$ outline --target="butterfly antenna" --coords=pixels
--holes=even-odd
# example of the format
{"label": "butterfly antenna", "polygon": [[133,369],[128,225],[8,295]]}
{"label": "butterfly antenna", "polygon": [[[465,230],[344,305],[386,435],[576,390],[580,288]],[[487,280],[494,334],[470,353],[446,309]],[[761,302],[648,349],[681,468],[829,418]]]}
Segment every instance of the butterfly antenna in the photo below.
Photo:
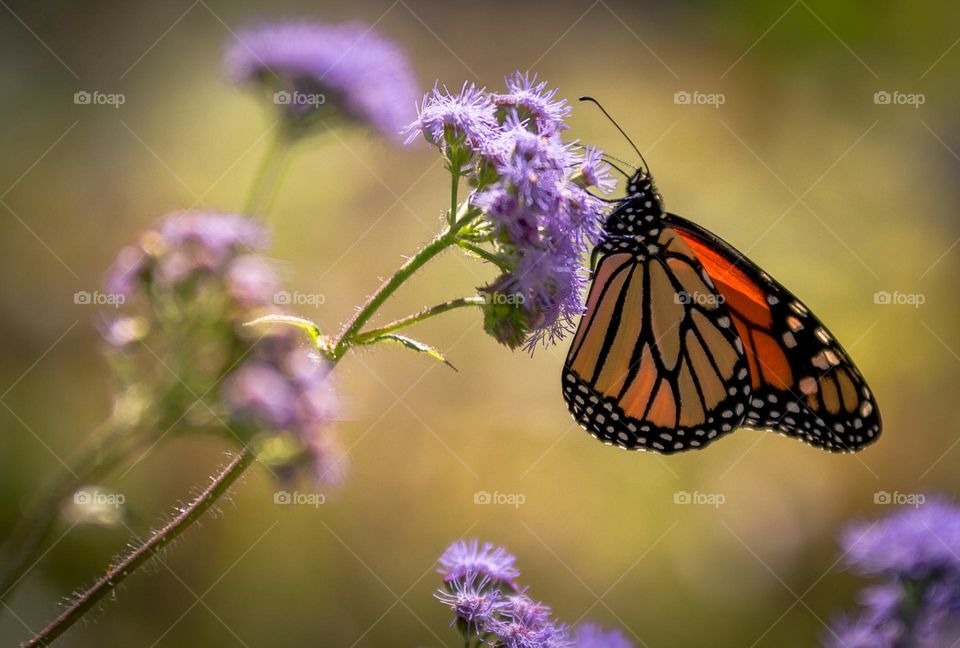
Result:
{"label": "butterfly antenna", "polygon": [[602,155],[606,162],[610,163],[611,160],[615,161],[628,167],[635,171],[638,170],[633,164],[604,152]]}
{"label": "butterfly antenna", "polygon": [[[628,180],[633,174],[637,172],[637,168],[632,164],[621,159],[613,156],[605,152],[601,152],[601,160],[604,162],[622,175]],[[614,162],[618,163],[632,170],[633,173],[627,173],[621,167],[614,163]]]}
{"label": "butterfly antenna", "polygon": [[643,167],[649,172],[649,166],[638,148],[623,129],[610,115],[599,102],[599,101],[592,97],[588,96],[582,96],[578,100],[594,103],[607,118],[625,138],[637,154],[643,164]]}
{"label": "butterfly antenna", "polygon": [[[629,179],[632,174],[628,174],[621,168],[612,162],[608,158],[603,160],[611,167],[617,171],[626,178]],[[609,157],[608,155],[604,157]],[[616,159],[615,157],[611,159]],[[618,160],[616,161],[623,162]]]}

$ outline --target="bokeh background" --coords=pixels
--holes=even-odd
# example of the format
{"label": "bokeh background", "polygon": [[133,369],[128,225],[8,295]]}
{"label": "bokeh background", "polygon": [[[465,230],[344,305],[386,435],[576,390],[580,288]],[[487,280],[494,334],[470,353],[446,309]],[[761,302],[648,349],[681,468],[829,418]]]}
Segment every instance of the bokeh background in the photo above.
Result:
{"label": "bokeh background", "polygon": [[[63,645],[437,646],[457,643],[446,612],[432,599],[434,560],[450,541],[464,535],[504,544],[517,554],[525,583],[568,623],[585,618],[621,628],[643,646],[814,646],[837,611],[851,606],[857,579],[836,569],[836,533],[845,520],[888,512],[876,494],[955,493],[958,486],[958,236],[960,6],[891,0],[863,5],[809,0],[774,2],[357,2],[11,2],[0,6],[0,426],[0,531],[8,530],[24,500],[109,411],[111,379],[98,352],[95,308],[73,303],[74,292],[96,290],[117,249],[167,211],[188,206],[237,209],[263,150],[270,119],[255,99],[224,82],[218,58],[238,27],[264,18],[364,19],[407,48],[423,87],[469,80],[495,87],[514,69],[533,69],[571,99],[585,93],[599,97],[645,153],[670,210],[693,218],[737,245],[808,302],[853,354],[877,395],[886,427],[880,442],[858,455],[831,455],[768,433],[741,431],[703,451],[668,458],[621,452],[595,442],[570,420],[557,387],[565,347],[513,354],[484,335],[477,312],[458,312],[421,326],[416,335],[442,348],[460,372],[393,348],[350,356],[336,369],[347,418],[338,425],[349,449],[350,475],[321,507],[276,506],[270,474],[254,468],[223,505],[164,553],[163,562],[130,578],[111,602],[65,636]],[[447,179],[430,149],[391,147],[361,131],[301,147],[276,204],[273,256],[282,261],[291,290],[324,294],[324,304],[303,311],[333,333],[377,283],[436,230],[447,196]],[[0,618],[3,644],[21,640],[55,614],[57,601],[93,577],[127,541],[127,529],[64,524]],[[228,441],[201,437],[162,444],[128,473],[103,482],[127,495],[129,527],[141,533],[221,464]],[[489,269],[450,252],[400,294],[385,315],[397,315],[470,291],[490,278]],[[630,161],[631,149],[596,109],[577,104],[571,134]],[[121,108],[73,104],[78,90],[125,93]],[[923,95],[922,106],[876,104],[877,91]],[[474,504],[481,491],[523,496],[522,506]],[[719,507],[674,504],[681,492],[722,495]],[[722,94],[721,106],[676,104],[674,94]],[[874,303],[878,291],[914,296],[922,305]]]}

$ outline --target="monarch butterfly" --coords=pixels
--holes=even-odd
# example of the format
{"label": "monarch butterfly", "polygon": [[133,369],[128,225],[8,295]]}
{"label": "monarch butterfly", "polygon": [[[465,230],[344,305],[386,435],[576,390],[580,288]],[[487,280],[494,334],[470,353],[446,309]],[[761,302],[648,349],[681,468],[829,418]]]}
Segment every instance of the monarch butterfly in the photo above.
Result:
{"label": "monarch butterfly", "polygon": [[877,405],[859,370],[833,336],[802,302],[734,247],[691,221],[665,211],[648,169],[640,168],[628,178],[628,195],[617,202],[605,221],[603,237],[594,252],[595,268],[586,308],[572,342],[563,370],[563,396],[574,419],[597,439],[624,447],[667,454],[702,447],[740,427],[771,429],[833,452],[857,451],[872,442],[880,435],[881,423]]}

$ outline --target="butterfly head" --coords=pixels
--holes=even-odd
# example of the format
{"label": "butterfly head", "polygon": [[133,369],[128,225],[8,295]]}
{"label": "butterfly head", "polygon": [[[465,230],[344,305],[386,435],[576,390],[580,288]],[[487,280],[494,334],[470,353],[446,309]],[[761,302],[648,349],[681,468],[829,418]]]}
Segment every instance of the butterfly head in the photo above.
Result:
{"label": "butterfly head", "polygon": [[648,233],[661,227],[659,222],[665,214],[662,200],[648,171],[641,169],[634,173],[627,182],[627,195],[619,202],[606,219],[604,227],[604,239],[609,243],[616,241],[645,238]]}

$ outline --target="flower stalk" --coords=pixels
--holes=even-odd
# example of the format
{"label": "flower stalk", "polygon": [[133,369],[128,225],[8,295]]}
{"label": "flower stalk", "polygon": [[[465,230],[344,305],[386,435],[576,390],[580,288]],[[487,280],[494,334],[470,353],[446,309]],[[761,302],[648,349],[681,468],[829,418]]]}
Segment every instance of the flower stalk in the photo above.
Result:
{"label": "flower stalk", "polygon": [[46,646],[50,644],[141,566],[147,562],[197,520],[228,490],[253,462],[257,458],[251,449],[246,448],[235,457],[212,479],[210,484],[188,505],[181,508],[179,513],[163,527],[153,532],[149,538],[120,561],[107,567],[106,571],[93,585],[78,596],[65,610],[24,645],[26,647]]}
{"label": "flower stalk", "polygon": [[267,149],[259,164],[245,202],[243,212],[248,215],[263,219],[268,214],[279,189],[280,181],[285,171],[292,153],[293,138],[285,124],[281,123],[276,126]]}

